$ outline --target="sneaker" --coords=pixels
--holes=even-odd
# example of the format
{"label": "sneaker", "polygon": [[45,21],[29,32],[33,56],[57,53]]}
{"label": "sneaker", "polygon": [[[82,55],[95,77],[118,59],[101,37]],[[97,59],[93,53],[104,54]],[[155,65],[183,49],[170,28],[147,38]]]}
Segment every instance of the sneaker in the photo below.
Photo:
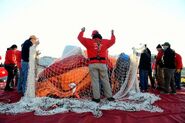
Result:
{"label": "sneaker", "polygon": [[156,89],[156,87],[155,86],[151,86],[152,89]]}
{"label": "sneaker", "polygon": [[112,97],[107,98],[108,101],[114,101],[116,100]]}
{"label": "sneaker", "polygon": [[101,102],[100,101],[100,99],[91,98],[93,99],[91,100],[97,103]]}
{"label": "sneaker", "polygon": [[177,91],[171,91],[170,94],[174,94],[175,96],[176,92]]}
{"label": "sneaker", "polygon": [[177,90],[181,90],[181,87],[176,87]]}
{"label": "sneaker", "polygon": [[4,91],[13,91],[14,89],[9,87],[5,87]]}
{"label": "sneaker", "polygon": [[11,82],[10,85],[11,88],[15,87],[14,86],[14,82]]}
{"label": "sneaker", "polygon": [[22,92],[18,92],[18,93],[22,98],[24,95],[24,93]]}
{"label": "sneaker", "polygon": [[169,94],[169,92],[163,91],[161,91],[160,94]]}
{"label": "sneaker", "polygon": [[148,92],[148,90],[141,90],[142,93]]}

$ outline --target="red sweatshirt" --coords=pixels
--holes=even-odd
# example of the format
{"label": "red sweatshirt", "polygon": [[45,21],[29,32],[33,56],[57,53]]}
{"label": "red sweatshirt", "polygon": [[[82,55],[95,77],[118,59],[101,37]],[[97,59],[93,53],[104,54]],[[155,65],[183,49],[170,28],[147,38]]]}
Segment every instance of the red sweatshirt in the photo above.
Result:
{"label": "red sweatshirt", "polygon": [[181,54],[175,53],[175,57],[176,69],[182,69],[183,67],[182,61],[182,57],[179,55]]}
{"label": "red sweatshirt", "polygon": [[5,62],[3,63],[8,64],[12,64],[16,65],[17,64],[16,61],[15,51],[13,50],[7,50],[6,53],[5,58]]}
{"label": "red sweatshirt", "polygon": [[[87,50],[87,54],[88,58],[92,58],[97,57],[98,54],[97,54],[99,51],[99,56],[102,57],[107,58],[107,52],[108,48],[112,46],[115,42],[115,37],[116,36],[112,35],[110,40],[106,39],[102,39],[100,43],[100,48],[98,52],[98,45],[96,41],[96,39],[94,39],[87,38],[83,37],[84,32],[82,31],[81,31],[78,36],[78,40],[85,46]],[[98,60],[94,59],[96,60],[91,60],[90,59],[89,64],[94,63],[102,63],[106,64],[106,60]],[[97,40],[101,40],[99,39],[97,39]]]}
{"label": "red sweatshirt", "polygon": [[17,65],[20,70],[21,67],[21,51],[17,50],[15,52]]}
{"label": "red sweatshirt", "polygon": [[160,62],[162,57],[164,53],[165,52],[161,49],[158,53],[156,57],[156,64],[160,64],[158,63]]}

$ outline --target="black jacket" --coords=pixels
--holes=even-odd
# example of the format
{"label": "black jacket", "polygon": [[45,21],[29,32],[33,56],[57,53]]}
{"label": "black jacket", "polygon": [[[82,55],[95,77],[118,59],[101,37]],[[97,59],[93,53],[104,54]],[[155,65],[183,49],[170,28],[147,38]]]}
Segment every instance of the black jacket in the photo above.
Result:
{"label": "black jacket", "polygon": [[171,48],[167,48],[164,52],[163,60],[164,64],[164,68],[175,69],[175,53]]}
{"label": "black jacket", "polygon": [[30,40],[29,38],[28,40],[27,40],[22,44],[21,57],[23,61],[28,62],[29,62],[29,54],[30,48],[33,44]]}
{"label": "black jacket", "polygon": [[141,53],[139,65],[139,69],[148,70],[152,69],[151,68],[151,58],[150,54],[146,53],[148,52],[144,52],[142,53]]}

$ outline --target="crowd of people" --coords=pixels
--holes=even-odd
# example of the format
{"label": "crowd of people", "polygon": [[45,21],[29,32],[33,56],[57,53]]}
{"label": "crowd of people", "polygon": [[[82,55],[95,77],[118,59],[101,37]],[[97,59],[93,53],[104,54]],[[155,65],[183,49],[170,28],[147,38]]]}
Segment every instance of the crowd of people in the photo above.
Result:
{"label": "crowd of people", "polygon": [[[175,50],[171,49],[171,46],[169,42],[165,42],[165,43],[161,45],[159,43],[156,48],[158,52],[156,56],[155,55],[155,60],[154,64],[155,64],[154,70],[154,74],[150,74],[152,73],[151,58],[151,53],[149,49],[145,44],[145,48],[141,54],[139,65],[139,71],[140,83],[140,87],[142,92],[147,92],[148,90],[148,76],[150,79],[151,86],[152,88],[156,88],[161,91],[159,92],[162,94],[176,94],[176,90],[179,89],[180,91],[181,87],[181,71],[183,67],[182,60],[182,58]],[[154,75],[152,78],[151,75]]]}
{"label": "crowd of people", "polygon": [[[140,82],[140,86],[141,92],[148,92],[149,84],[148,80],[150,80],[151,88],[156,89],[156,88],[160,90],[161,94],[169,94],[167,93],[175,94],[177,89],[181,89],[180,81],[181,79],[181,71],[183,67],[182,60],[181,56],[172,49],[170,43],[166,42],[163,45],[158,44],[156,48],[158,52],[155,58],[155,68],[153,72],[152,68],[152,64],[151,59],[152,55],[150,50],[146,44],[143,51],[140,56],[139,64],[138,69]],[[96,102],[100,102],[100,79],[103,87],[104,94],[108,101],[114,101],[110,84],[107,69],[106,60],[108,56],[108,48],[114,44],[116,39],[114,34],[114,30],[111,31],[111,39],[103,39],[100,33],[96,29],[92,33],[91,38],[85,38],[83,35],[85,31],[85,27],[83,27],[80,32],[78,36],[78,40],[87,48],[87,54],[89,61],[89,69],[92,82],[91,84],[93,93],[92,101]],[[34,44],[38,45],[39,43],[38,39],[35,35],[31,35],[21,46],[21,51],[17,50],[17,45],[13,45],[9,48],[7,48],[4,65],[8,73],[8,76],[5,88],[3,89],[6,91],[12,91],[15,86],[18,92],[23,95],[25,94],[29,65],[29,51],[30,47]]]}

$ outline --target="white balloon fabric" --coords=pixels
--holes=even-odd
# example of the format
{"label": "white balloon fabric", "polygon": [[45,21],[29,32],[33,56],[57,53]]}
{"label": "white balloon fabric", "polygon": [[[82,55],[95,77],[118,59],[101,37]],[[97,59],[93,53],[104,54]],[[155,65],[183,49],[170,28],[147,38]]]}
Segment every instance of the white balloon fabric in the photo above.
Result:
{"label": "white balloon fabric", "polygon": [[80,47],[69,45],[67,45],[64,49],[62,56],[62,59],[66,58],[73,55],[83,55],[82,49]]}

